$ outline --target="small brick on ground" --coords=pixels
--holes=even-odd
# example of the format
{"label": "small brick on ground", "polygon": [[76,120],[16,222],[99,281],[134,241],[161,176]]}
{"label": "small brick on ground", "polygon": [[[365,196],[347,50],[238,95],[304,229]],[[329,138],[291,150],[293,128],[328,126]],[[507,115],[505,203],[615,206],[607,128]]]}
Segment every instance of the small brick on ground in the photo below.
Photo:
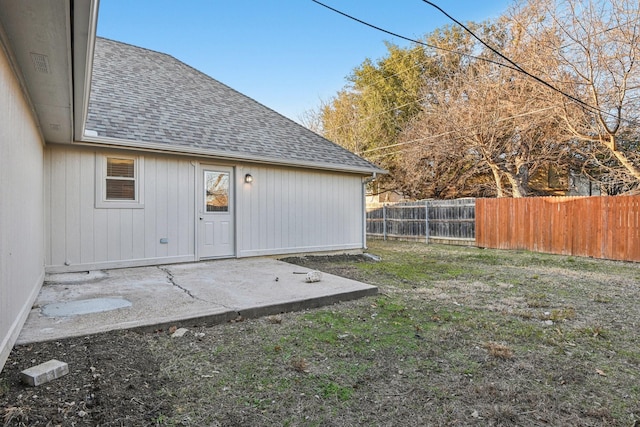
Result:
{"label": "small brick on ground", "polygon": [[177,328],[170,336],[175,338],[184,336],[188,331],[188,329],[184,328]]}
{"label": "small brick on ground", "polygon": [[31,386],[38,386],[63,376],[69,373],[69,369],[67,363],[53,359],[25,370],[21,372],[21,378],[23,382]]}

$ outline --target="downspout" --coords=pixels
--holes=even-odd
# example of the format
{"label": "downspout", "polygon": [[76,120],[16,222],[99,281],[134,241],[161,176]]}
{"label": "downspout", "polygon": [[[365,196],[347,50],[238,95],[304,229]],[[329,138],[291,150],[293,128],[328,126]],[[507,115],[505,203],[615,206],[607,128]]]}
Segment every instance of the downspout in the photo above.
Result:
{"label": "downspout", "polygon": [[362,180],[362,211],[363,219],[362,234],[363,250],[367,250],[367,232],[366,227],[367,229],[366,206],[366,188],[367,184],[375,180],[377,176],[377,172],[373,172],[372,176],[366,178]]}

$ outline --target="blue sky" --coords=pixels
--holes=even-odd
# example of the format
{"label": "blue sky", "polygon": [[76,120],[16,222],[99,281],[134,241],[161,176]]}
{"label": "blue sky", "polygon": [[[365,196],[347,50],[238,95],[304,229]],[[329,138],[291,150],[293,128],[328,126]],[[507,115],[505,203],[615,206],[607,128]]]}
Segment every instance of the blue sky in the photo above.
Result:
{"label": "blue sky", "polygon": [[[169,54],[298,122],[304,112],[331,98],[346,84],[345,77],[367,58],[376,59],[386,55],[385,40],[403,46],[409,43],[355,22],[326,9],[309,0],[134,0],[100,0],[98,35]],[[326,4],[372,24],[407,37],[418,38],[450,22],[444,15],[420,0],[320,0]],[[436,4],[460,21],[481,21],[499,16],[511,4],[512,0],[435,0]]]}

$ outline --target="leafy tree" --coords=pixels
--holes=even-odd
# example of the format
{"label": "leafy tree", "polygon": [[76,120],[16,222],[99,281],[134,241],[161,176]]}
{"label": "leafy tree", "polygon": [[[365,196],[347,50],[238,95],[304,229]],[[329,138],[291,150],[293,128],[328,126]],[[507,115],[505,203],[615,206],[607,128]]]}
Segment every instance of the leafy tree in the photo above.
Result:
{"label": "leafy tree", "polygon": [[[397,136],[406,122],[421,109],[418,96],[422,86],[422,78],[425,59],[425,50],[421,47],[401,48],[388,42],[387,47],[388,55],[376,62],[367,59],[348,76],[349,85],[342,90],[331,100],[322,106],[320,114],[324,136],[366,158],[371,158],[366,154],[371,150],[383,149],[395,143]],[[392,172],[395,167],[395,156],[391,155],[376,163]]]}
{"label": "leafy tree", "polygon": [[[441,54],[418,44],[403,48],[387,43],[387,55],[375,62],[367,58],[360,66],[356,67],[348,78],[349,84],[332,99],[321,106],[320,115],[322,133],[328,138],[374,162],[391,172],[382,188],[406,188],[399,165],[400,158],[396,146],[399,136],[415,116],[435,99],[428,89],[433,83],[457,70],[464,61],[464,56],[455,53]],[[449,26],[438,30],[426,37],[424,41],[428,45],[441,47],[449,51],[472,52],[473,46],[470,36],[459,29]]]}

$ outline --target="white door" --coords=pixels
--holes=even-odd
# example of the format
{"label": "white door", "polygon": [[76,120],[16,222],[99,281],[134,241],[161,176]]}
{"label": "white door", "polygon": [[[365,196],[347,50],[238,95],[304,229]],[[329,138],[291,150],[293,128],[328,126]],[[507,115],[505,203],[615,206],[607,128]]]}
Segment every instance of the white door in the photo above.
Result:
{"label": "white door", "polygon": [[199,187],[198,225],[199,258],[230,257],[235,255],[235,240],[233,192],[233,168],[208,165],[201,165],[200,170]]}

